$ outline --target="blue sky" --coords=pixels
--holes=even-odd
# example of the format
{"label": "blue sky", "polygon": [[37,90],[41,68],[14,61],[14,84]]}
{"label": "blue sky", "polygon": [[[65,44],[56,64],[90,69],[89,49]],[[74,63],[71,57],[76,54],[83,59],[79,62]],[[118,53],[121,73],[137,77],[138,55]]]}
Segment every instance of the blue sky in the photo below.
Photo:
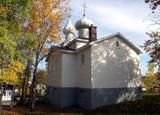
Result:
{"label": "blue sky", "polygon": [[[104,37],[112,34],[118,32],[122,33],[125,37],[126,37],[133,43],[138,46],[139,46],[143,45],[144,41],[150,38],[144,33],[149,30],[148,29],[148,20],[150,13],[151,15],[151,10],[149,9],[149,5],[144,3],[144,0],[85,0],[86,5],[87,6],[86,11],[86,17],[87,17],[95,22],[94,23],[98,28],[97,27],[97,32],[98,38]],[[71,10],[72,17],[72,21],[75,25],[75,22],[81,18],[82,18],[83,14],[83,2],[84,0],[71,0],[71,6],[72,12]],[[144,74],[147,69],[147,61],[149,60],[149,56],[144,52],[140,55],[141,62],[141,66],[142,74]]]}

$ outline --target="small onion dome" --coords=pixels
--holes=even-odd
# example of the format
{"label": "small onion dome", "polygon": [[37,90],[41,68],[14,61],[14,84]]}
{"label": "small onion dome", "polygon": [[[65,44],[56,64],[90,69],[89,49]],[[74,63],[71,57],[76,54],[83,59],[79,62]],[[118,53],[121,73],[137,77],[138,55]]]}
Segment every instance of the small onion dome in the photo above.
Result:
{"label": "small onion dome", "polygon": [[64,34],[69,34],[70,33],[74,34],[75,32],[75,28],[72,23],[70,17],[67,24],[64,28],[63,31]]}
{"label": "small onion dome", "polygon": [[93,21],[92,21],[84,16],[84,17],[76,22],[75,27],[77,30],[84,28],[87,28],[91,26],[92,23],[93,25]]}

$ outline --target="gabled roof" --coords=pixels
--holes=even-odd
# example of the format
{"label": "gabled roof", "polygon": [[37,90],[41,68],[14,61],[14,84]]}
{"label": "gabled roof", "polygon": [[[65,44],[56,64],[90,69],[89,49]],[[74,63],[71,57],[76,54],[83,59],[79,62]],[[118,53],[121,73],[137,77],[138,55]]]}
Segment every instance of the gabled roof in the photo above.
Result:
{"label": "gabled roof", "polygon": [[74,53],[75,50],[67,47],[54,46],[50,49],[53,51],[54,50],[55,51],[59,51],[69,53]]}
{"label": "gabled roof", "polygon": [[90,45],[97,44],[95,43],[103,42],[105,40],[111,39],[118,36],[118,38],[122,40],[127,44],[139,54],[140,52],[141,54],[141,49],[132,43],[125,37],[119,32],[116,33],[106,37],[104,37],[95,41],[91,42]]}
{"label": "gabled roof", "polygon": [[87,48],[88,48],[93,45],[104,41],[105,40],[114,39],[112,38],[116,37],[122,40],[123,41],[131,48],[138,54],[142,53],[141,52],[141,49],[132,43],[125,37],[119,32],[116,33],[106,37],[101,38],[95,41],[91,42],[80,48],[76,50],[71,49],[67,48],[57,47],[54,46],[55,49],[58,49],[62,51],[62,52],[71,53],[77,53],[81,51],[86,49]]}

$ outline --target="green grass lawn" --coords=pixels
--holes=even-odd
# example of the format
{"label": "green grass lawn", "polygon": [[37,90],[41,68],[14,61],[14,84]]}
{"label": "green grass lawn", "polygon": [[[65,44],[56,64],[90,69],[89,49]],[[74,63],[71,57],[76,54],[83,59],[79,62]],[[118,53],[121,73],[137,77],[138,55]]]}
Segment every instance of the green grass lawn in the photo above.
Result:
{"label": "green grass lawn", "polygon": [[90,111],[77,108],[69,108],[59,109],[45,105],[37,105],[37,107],[34,113],[30,113],[28,108],[22,106],[18,106],[14,107],[12,110],[8,110],[6,109],[2,111],[6,114],[3,115],[6,115],[10,114],[10,115],[14,113],[14,115],[23,115],[21,114],[30,115],[43,115],[66,114],[70,115],[79,114],[95,114],[99,115],[103,114],[112,115],[155,115],[160,115],[160,95],[158,94],[146,94],[146,92],[143,96],[142,100],[138,100],[131,102],[125,102],[113,105],[103,107],[95,109],[95,110]]}

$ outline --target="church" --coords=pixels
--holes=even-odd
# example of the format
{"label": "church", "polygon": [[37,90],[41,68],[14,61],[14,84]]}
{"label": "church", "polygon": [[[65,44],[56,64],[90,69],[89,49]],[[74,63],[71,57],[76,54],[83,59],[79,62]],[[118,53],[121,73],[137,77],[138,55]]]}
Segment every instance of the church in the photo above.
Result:
{"label": "church", "polygon": [[[141,98],[141,82],[140,59],[139,54],[141,53],[140,49],[132,43],[125,37],[119,32],[102,38],[97,38],[97,28],[94,24],[93,21],[88,18],[84,14],[82,18],[75,23],[75,26],[72,24],[71,17],[68,18],[68,22],[64,28],[63,32],[65,36],[65,41],[59,46],[55,46],[50,49],[52,53],[47,59],[48,63],[47,88],[47,95],[48,101],[51,105],[62,108],[66,107],[70,107],[74,106],[87,109],[94,109],[102,106],[114,104],[126,101],[132,101]],[[78,36],[74,36],[76,31],[78,32]]]}

